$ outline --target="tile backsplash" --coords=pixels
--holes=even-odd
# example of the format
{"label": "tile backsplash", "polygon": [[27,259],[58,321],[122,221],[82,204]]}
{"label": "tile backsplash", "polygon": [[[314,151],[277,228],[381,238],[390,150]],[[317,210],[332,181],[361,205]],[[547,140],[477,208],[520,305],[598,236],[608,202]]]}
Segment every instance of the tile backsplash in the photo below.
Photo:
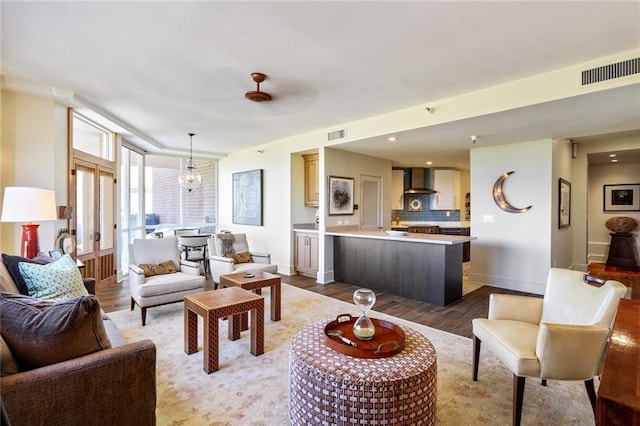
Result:
{"label": "tile backsplash", "polygon": [[[432,195],[422,195],[416,194],[411,196],[405,195],[404,198],[404,210],[392,210],[392,220],[395,220],[398,215],[401,221],[452,221],[459,222],[461,219],[460,210],[449,210],[450,216],[446,216],[447,211],[443,210],[431,210],[430,208]],[[409,198],[420,198],[422,202],[422,211],[409,211]]]}

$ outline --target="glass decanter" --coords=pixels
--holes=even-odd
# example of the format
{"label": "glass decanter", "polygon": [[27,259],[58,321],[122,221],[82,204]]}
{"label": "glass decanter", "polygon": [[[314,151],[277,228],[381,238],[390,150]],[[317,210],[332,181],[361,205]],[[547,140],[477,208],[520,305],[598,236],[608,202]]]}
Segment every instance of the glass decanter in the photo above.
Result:
{"label": "glass decanter", "polygon": [[355,291],[353,295],[353,299],[356,306],[362,311],[362,315],[356,320],[353,326],[353,332],[356,338],[360,340],[371,340],[375,334],[375,326],[373,322],[366,314],[372,308],[376,301],[376,295],[372,290],[362,288]]}

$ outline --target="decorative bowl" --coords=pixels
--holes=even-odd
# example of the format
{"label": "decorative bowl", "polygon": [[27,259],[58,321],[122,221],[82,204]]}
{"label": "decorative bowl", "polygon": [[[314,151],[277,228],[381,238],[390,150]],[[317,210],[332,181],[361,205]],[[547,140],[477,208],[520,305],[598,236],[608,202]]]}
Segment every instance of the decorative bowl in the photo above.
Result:
{"label": "decorative bowl", "polygon": [[606,221],[605,226],[613,232],[618,233],[629,233],[635,229],[637,225],[637,221],[631,217],[612,217]]}

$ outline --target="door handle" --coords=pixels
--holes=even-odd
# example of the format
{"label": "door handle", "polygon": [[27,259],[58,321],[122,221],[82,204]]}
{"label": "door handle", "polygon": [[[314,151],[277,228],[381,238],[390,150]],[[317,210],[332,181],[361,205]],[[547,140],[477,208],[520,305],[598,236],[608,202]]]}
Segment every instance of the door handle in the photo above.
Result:
{"label": "door handle", "polygon": [[100,232],[96,232],[95,235],[95,241],[98,242],[100,241],[101,237],[101,236]]}

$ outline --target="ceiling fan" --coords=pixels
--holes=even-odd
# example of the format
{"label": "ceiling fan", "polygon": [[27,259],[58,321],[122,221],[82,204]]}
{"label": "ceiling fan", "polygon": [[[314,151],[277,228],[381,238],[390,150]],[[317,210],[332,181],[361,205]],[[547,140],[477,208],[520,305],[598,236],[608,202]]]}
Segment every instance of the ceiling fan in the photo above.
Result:
{"label": "ceiling fan", "polygon": [[255,91],[250,91],[245,93],[245,98],[252,101],[257,102],[263,102],[272,100],[272,96],[266,92],[260,91],[260,83],[264,81],[267,76],[262,73],[255,72],[251,74],[251,75],[254,82],[256,82],[257,87]]}

